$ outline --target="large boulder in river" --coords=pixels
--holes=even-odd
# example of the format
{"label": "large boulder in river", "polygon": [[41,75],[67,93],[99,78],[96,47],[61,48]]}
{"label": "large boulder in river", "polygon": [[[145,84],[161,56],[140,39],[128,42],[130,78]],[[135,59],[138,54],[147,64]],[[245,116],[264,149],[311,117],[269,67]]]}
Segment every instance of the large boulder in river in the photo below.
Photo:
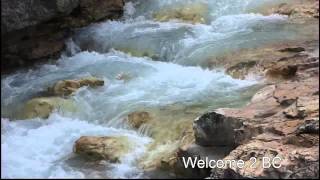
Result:
{"label": "large boulder in river", "polygon": [[48,118],[51,113],[56,109],[60,109],[68,111],[75,111],[76,107],[74,103],[70,100],[56,97],[44,97],[40,98],[35,98],[28,101],[26,103],[22,109],[18,116],[19,119],[29,119],[38,117],[43,118]]}
{"label": "large boulder in river", "polygon": [[123,136],[117,137],[110,137],[104,136],[106,137],[90,136],[82,136],[75,142],[73,150],[75,153],[91,160],[107,160],[111,162],[119,162],[121,157],[130,151],[130,143],[127,137]]}
{"label": "large boulder in river", "polygon": [[74,93],[80,88],[84,86],[94,87],[103,86],[105,81],[94,77],[87,77],[89,78],[84,78],[77,80],[62,80],[57,82],[52,86],[54,87],[49,87],[48,91],[54,95],[63,96],[73,95],[72,94]]}

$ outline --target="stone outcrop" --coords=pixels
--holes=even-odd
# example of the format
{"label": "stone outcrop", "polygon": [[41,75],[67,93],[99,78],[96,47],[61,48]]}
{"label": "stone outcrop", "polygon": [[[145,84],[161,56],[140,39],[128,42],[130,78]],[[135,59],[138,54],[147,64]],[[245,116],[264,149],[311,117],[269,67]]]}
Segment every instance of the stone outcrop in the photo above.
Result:
{"label": "stone outcrop", "polygon": [[33,0],[26,0],[22,1],[14,0],[3,0],[1,3],[1,15],[2,19],[1,23],[2,49],[1,57],[2,61],[1,66],[2,71],[8,72],[11,69],[33,64],[37,62],[47,61],[48,59],[57,58],[65,46],[64,41],[71,36],[73,28],[83,27],[91,23],[106,19],[116,19],[122,16],[124,3],[123,0],[53,0],[49,1]]}
{"label": "stone outcrop", "polygon": [[1,24],[2,33],[6,33],[32,26],[48,21],[56,17],[69,15],[79,4],[79,0],[56,0],[48,2],[44,1],[40,1],[24,0],[25,1],[17,0],[4,0],[0,2],[2,6],[1,9],[1,17],[3,18]]}
{"label": "stone outcrop", "polygon": [[77,27],[82,27],[89,24],[90,22],[94,22],[99,21],[105,19],[116,19],[121,17],[123,13],[124,0],[79,0],[78,9],[75,10],[79,12],[74,16],[69,16],[64,19],[65,23],[64,25],[66,26]]}
{"label": "stone outcrop", "polygon": [[87,77],[89,78],[84,78],[77,80],[63,80],[56,82],[53,86],[48,88],[49,93],[50,93],[56,96],[68,96],[73,94],[80,88],[84,86],[88,86],[93,88],[101,86],[105,85],[104,84],[104,80],[99,79],[94,77]]}
{"label": "stone outcrop", "polygon": [[51,113],[56,109],[59,109],[67,111],[75,111],[76,107],[74,103],[70,100],[56,97],[42,97],[40,98],[35,98],[28,101],[25,104],[18,116],[19,119],[27,119],[39,117],[40,118],[48,118]]}
{"label": "stone outcrop", "polygon": [[[222,159],[226,160],[244,160],[244,168],[235,167],[228,167],[221,169],[217,168],[212,170],[211,177],[216,178],[301,178],[306,177],[310,178],[319,177],[319,116],[319,95],[315,93],[319,91],[318,77],[309,77],[296,83],[292,82],[284,82],[267,86],[257,93],[246,107],[238,109],[219,109],[214,112],[206,113],[194,121],[196,144],[204,145],[212,147],[230,146],[230,154]],[[268,165],[266,157],[272,159],[279,158],[274,166],[282,166],[279,168],[272,167],[268,168],[262,167]],[[253,161],[252,157],[256,159],[255,166],[251,167]],[[188,152],[193,145],[189,145],[185,151]]]}
{"label": "stone outcrop", "polygon": [[[195,139],[194,143],[190,141],[179,148],[171,164],[170,168],[183,177],[237,178],[314,178],[319,177],[319,80],[319,67],[318,40],[313,41],[297,42],[267,46],[253,49],[242,50],[213,61],[211,65],[216,68],[220,63],[226,68],[226,72],[234,77],[244,79],[250,74],[264,78],[265,86],[256,93],[248,104],[241,108],[221,108],[204,114],[194,120],[193,128]],[[225,160],[244,160],[244,168],[232,166],[228,167],[211,169],[211,173],[205,169],[182,168],[182,157],[210,157],[217,153],[213,148],[223,148],[219,158]],[[279,160],[273,164],[281,168],[266,168],[261,165],[267,166],[267,158]],[[256,161],[255,166],[251,167],[254,157]],[[213,149],[208,151],[203,149]]]}
{"label": "stone outcrop", "polygon": [[122,157],[127,153],[129,152],[130,148],[130,143],[127,138],[128,137],[123,136],[117,137],[109,137],[105,136],[101,137],[95,136],[82,136],[75,142],[73,150],[74,152],[75,153],[87,159],[96,161],[97,160],[106,160],[110,162],[119,162],[121,158]]}
{"label": "stone outcrop", "polygon": [[[223,160],[244,160],[246,168],[232,167],[228,167],[221,169],[212,169],[211,177],[216,178],[312,178],[319,177],[319,136],[318,132],[319,116],[319,81],[318,58],[314,61],[310,61],[311,57],[305,56],[287,62],[288,66],[296,65],[296,73],[291,73],[292,79],[276,81],[262,89],[255,95],[247,106],[239,109],[219,109],[220,115],[222,119],[227,120],[231,118],[236,119],[241,119],[242,124],[240,128],[231,129],[223,133],[227,134],[235,134],[234,138],[235,143],[239,145],[226,156]],[[262,166],[267,164],[266,156],[271,159],[280,158],[274,165],[281,168],[276,168],[272,167],[268,168]],[[218,132],[215,134],[211,132],[206,134],[211,141],[214,141],[216,137],[220,137]],[[217,121],[216,114],[210,117],[211,123]],[[257,159],[254,167],[250,167],[253,163],[253,158]],[[200,119],[207,117],[207,115],[203,115]],[[283,71],[280,73],[288,73]]]}
{"label": "stone outcrop", "polygon": [[209,60],[209,67],[214,68],[223,66],[226,70],[226,73],[230,75],[235,78],[244,79],[251,75],[265,77],[271,81],[286,80],[294,78],[298,74],[306,69],[311,69],[318,66],[319,61],[317,56],[315,53],[318,47],[317,40],[311,40],[313,41],[299,42],[300,43],[294,42],[282,43],[267,45],[257,48],[248,49],[244,49],[236,51],[224,56],[213,58]]}

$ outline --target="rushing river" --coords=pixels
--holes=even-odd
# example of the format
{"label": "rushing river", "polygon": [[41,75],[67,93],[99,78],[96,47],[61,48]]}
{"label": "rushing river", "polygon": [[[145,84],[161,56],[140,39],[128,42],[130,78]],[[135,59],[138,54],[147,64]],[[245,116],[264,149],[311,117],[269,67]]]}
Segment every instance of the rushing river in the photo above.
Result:
{"label": "rushing river", "polygon": [[[1,99],[2,177],[18,178],[29,177],[39,178],[58,177],[97,178],[101,177],[128,178],[148,177],[138,164],[151,162],[158,156],[165,154],[176,147],[175,142],[180,135],[182,126],[192,124],[192,120],[206,111],[221,107],[239,107],[248,102],[258,85],[257,79],[236,80],[225,74],[223,69],[208,69],[207,59],[242,48],[251,48],[270,43],[294,40],[309,35],[304,29],[304,25],[288,22],[287,17],[275,14],[271,15],[258,14],[261,7],[282,2],[278,0],[199,0],[195,1],[177,0],[166,0],[140,1],[126,1],[124,17],[118,21],[108,21],[95,24],[78,30],[72,38],[66,42],[68,48],[57,61],[2,77]],[[63,110],[56,110],[46,120],[37,118],[23,121],[9,121],[17,118],[16,113],[27,100],[38,96],[56,81],[66,79],[74,79],[88,76],[94,76],[105,80],[105,86],[95,89],[83,87],[72,98],[78,106],[76,111],[68,112]],[[73,143],[82,135],[127,136],[134,145],[133,150],[122,158],[120,163],[111,164],[104,162],[98,165],[91,165],[76,158],[72,151]],[[196,8],[202,18],[202,23],[190,23],[177,20],[163,21],[153,19],[154,13],[186,6]],[[152,124],[153,135],[146,129],[137,131],[129,127],[122,119],[128,114],[136,111],[149,111],[156,122]],[[127,82],[116,78],[119,73],[124,73],[131,77]]]}

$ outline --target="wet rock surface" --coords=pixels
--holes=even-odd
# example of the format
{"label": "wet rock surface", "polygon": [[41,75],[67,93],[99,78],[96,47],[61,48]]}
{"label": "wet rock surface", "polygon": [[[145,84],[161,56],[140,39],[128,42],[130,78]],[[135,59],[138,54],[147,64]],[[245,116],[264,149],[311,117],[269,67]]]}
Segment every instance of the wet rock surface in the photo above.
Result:
{"label": "wet rock surface", "polygon": [[40,97],[36,97],[27,101],[24,105],[21,110],[18,111],[16,118],[21,119],[41,118],[45,119],[49,117],[51,113],[55,110],[68,111],[73,112],[77,110],[77,106],[73,100],[69,97],[72,95],[80,88],[86,86],[96,88],[104,85],[104,80],[99,79],[94,77],[88,77],[75,80],[63,80],[56,82],[53,86],[48,88],[48,92],[43,92],[44,96]]}
{"label": "wet rock surface", "polygon": [[58,97],[42,97],[38,98],[35,98],[28,101],[25,104],[18,116],[19,119],[27,119],[39,117],[40,118],[48,118],[49,116],[54,110],[59,109],[69,111],[75,111],[76,107],[76,106],[72,100],[60,98]]}
{"label": "wet rock surface", "polygon": [[136,129],[140,128],[141,126],[142,125],[149,122],[151,119],[151,117],[149,113],[147,112],[132,112],[134,113],[130,113],[127,118],[127,123],[128,121],[129,125]]}
{"label": "wet rock surface", "polygon": [[129,152],[130,148],[130,143],[126,137],[108,137],[88,136],[82,136],[75,142],[73,152],[87,159],[92,160],[106,160],[112,162],[119,162],[121,157],[122,157],[127,153]]}
{"label": "wet rock surface", "polygon": [[53,86],[48,88],[49,93],[56,96],[68,96],[73,94],[80,88],[86,86],[94,88],[105,85],[104,84],[104,80],[93,77],[86,77],[88,78],[84,78],[76,80],[63,80],[56,82]]}

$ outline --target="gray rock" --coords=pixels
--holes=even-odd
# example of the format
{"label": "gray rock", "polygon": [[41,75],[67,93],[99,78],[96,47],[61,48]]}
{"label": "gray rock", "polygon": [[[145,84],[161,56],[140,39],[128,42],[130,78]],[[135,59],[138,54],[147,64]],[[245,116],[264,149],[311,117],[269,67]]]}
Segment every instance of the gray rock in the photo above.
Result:
{"label": "gray rock", "polygon": [[64,41],[72,35],[72,29],[86,26],[88,24],[106,19],[116,19],[121,17],[123,13],[124,0],[1,0],[1,18],[2,16],[1,27],[2,45],[1,52],[1,66],[2,72],[6,71],[6,72],[37,63],[45,62],[49,59],[57,59],[65,47]]}
{"label": "gray rock", "polygon": [[54,18],[69,15],[72,11],[72,10],[78,6],[79,2],[78,0],[52,0],[48,1],[38,0],[1,0],[1,15],[2,19],[1,23],[2,33],[10,32],[16,30],[22,29],[29,26],[33,26],[47,21]]}
{"label": "gray rock", "polygon": [[297,129],[297,133],[300,134],[318,134],[319,132],[319,118],[315,118],[307,120]]}
{"label": "gray rock", "polygon": [[196,143],[197,144],[204,146],[233,146],[236,144],[236,140],[235,136],[236,134],[235,130],[240,128],[242,126],[242,122],[241,119],[239,119],[231,117],[227,117],[217,112],[210,112],[203,115],[196,119],[195,120],[193,124],[193,128],[195,133],[195,137]]}

